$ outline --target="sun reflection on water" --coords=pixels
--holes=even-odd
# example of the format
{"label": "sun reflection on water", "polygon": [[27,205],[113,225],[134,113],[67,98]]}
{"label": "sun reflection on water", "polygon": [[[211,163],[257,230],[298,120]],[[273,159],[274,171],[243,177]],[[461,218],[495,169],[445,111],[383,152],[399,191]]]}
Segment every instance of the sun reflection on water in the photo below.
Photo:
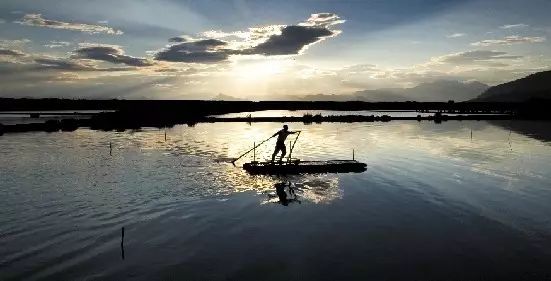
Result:
{"label": "sun reflection on water", "polygon": [[[282,127],[280,123],[215,123],[211,124],[198,124],[194,127],[180,126],[164,129],[149,129],[121,132],[101,132],[82,129],[72,133],[72,142],[91,153],[101,153],[113,166],[128,165],[128,159],[134,159],[138,165],[148,164],[142,169],[161,171],[166,183],[181,186],[182,190],[196,195],[225,195],[237,192],[255,192],[259,194],[268,194],[274,191],[274,184],[283,181],[290,181],[298,186],[300,195],[307,201],[315,203],[331,202],[342,197],[342,188],[339,183],[341,175],[309,175],[284,177],[264,176],[251,176],[241,169],[241,164],[252,160],[253,154],[248,154],[233,165],[229,164],[229,160],[241,154],[267,138]],[[393,122],[388,124],[368,123],[344,125],[328,123],[316,125],[306,125],[299,123],[290,123],[290,130],[303,130],[292,156],[306,160],[350,159],[354,148],[356,159],[374,167],[383,165],[386,170],[405,174],[424,170],[437,172],[440,168],[432,164],[443,159],[457,167],[467,165],[471,171],[481,175],[513,181],[521,176],[540,177],[546,176],[522,168],[522,159],[536,153],[547,145],[522,135],[503,130],[485,122],[452,122],[445,124],[406,122]],[[273,150],[275,138],[255,150],[257,161],[269,159]],[[108,157],[108,146],[111,142],[114,156]],[[460,173],[455,173],[454,181],[464,181]],[[474,130],[473,139],[469,136]],[[293,140],[291,135],[287,141]]]}

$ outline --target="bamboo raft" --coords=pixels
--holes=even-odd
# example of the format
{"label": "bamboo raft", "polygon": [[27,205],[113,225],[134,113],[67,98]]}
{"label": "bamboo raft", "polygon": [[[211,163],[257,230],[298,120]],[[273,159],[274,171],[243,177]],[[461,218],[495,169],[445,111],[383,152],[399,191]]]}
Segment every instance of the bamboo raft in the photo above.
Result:
{"label": "bamboo raft", "polygon": [[290,151],[286,161],[276,161],[278,162],[266,161],[262,162],[256,161],[256,148],[272,138],[271,137],[263,141],[259,145],[253,144],[253,148],[243,154],[231,162],[233,163],[245,155],[252,151],[253,153],[253,161],[243,164],[243,169],[251,174],[295,174],[318,173],[346,173],[353,172],[360,173],[366,171],[367,165],[364,163],[359,162],[354,159],[354,149],[352,155],[352,160],[337,160],[315,161],[301,161],[300,159],[292,158],[292,153],[301,131],[299,131],[294,141],[290,143]]}
{"label": "bamboo raft", "polygon": [[367,165],[364,163],[359,162],[355,160],[338,160],[316,161],[301,161],[297,159],[296,160],[280,162],[262,162],[254,161],[243,164],[243,169],[252,174],[294,174],[317,173],[348,173],[352,172],[359,173],[366,171]]}

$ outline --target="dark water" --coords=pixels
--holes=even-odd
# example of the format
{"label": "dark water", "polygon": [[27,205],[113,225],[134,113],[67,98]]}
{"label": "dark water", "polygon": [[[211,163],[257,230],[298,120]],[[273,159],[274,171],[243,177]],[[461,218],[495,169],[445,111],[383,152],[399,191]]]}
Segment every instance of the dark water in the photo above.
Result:
{"label": "dark water", "polygon": [[[303,129],[294,155],[302,159],[349,159],[354,148],[356,158],[368,164],[368,170],[360,174],[278,177],[250,176],[222,160],[239,154],[279,129],[282,124],[200,124],[193,128],[178,126],[168,130],[165,142],[164,132],[154,129],[135,132],[100,132],[83,129],[68,133],[36,133],[10,134],[0,137],[0,280],[382,280],[549,280],[551,276],[551,144],[545,131],[549,124],[538,122],[445,122],[441,124],[393,121],[389,123],[290,125],[291,129]],[[298,200],[282,206],[275,194],[274,184],[287,179],[295,184]],[[268,158],[272,147],[257,150],[260,159]],[[121,256],[121,227],[125,227],[124,261]],[[110,141],[113,147],[112,156],[108,155]]]}

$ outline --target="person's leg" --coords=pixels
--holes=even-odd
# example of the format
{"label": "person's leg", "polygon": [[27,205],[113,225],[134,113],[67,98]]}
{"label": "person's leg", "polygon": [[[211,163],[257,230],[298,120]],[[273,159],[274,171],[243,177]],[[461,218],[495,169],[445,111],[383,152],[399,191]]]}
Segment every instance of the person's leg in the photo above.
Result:
{"label": "person's leg", "polygon": [[275,158],[280,149],[280,146],[278,145],[276,145],[275,149],[272,155],[272,162],[276,161],[275,160]]}
{"label": "person's leg", "polygon": [[282,151],[280,158],[280,162],[282,162],[282,160],[286,154],[286,147],[285,145],[281,145],[283,146],[279,149]]}

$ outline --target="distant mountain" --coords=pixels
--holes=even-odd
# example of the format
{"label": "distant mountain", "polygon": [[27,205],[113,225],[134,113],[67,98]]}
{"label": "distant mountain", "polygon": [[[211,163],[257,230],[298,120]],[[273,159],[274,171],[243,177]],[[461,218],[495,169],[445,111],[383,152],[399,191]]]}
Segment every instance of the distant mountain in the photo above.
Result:
{"label": "distant mountain", "polygon": [[551,99],[551,71],[545,71],[543,72],[539,72],[517,80],[495,86],[488,89],[473,101],[496,102],[519,102],[537,98],[542,99]]}
{"label": "distant mountain", "polygon": [[244,101],[244,99],[237,98],[229,95],[224,95],[226,94],[219,93],[219,94],[211,99],[211,100],[216,101]]}
{"label": "distant mountain", "polygon": [[446,102],[450,100],[459,101],[464,101],[472,99],[476,97],[489,88],[489,86],[485,84],[476,81],[472,82],[464,82],[449,80],[439,80],[429,83],[422,83],[415,87],[411,88],[385,88],[373,90],[367,90],[359,91],[353,94],[347,95],[325,94],[298,96],[286,96],[281,99],[288,100],[317,101],[356,101],[379,102],[394,102],[413,101],[426,102],[435,101]]}
{"label": "distant mountain", "polygon": [[355,92],[356,100],[371,101],[375,102],[382,101],[396,101],[400,102],[405,101],[417,101],[421,102],[432,101],[439,102],[451,100],[458,101],[464,101],[472,99],[476,97],[481,93],[488,89],[488,85],[476,81],[472,82],[464,82],[448,80],[439,80],[429,83],[422,83],[415,87],[411,88],[395,88],[372,90],[367,90]]}
{"label": "distant mountain", "polygon": [[[379,102],[402,102],[407,101],[430,102],[445,102],[452,100],[459,102],[476,98],[482,93],[490,87],[485,84],[476,81],[472,82],[463,82],[451,80],[438,80],[433,82],[423,83],[411,88],[387,88],[372,90],[365,90],[356,92],[352,94],[320,94],[299,96],[291,95],[287,95],[269,98],[269,100],[306,101],[356,101]],[[211,100],[239,101],[244,99],[236,98],[232,96],[226,95],[220,93]]]}

